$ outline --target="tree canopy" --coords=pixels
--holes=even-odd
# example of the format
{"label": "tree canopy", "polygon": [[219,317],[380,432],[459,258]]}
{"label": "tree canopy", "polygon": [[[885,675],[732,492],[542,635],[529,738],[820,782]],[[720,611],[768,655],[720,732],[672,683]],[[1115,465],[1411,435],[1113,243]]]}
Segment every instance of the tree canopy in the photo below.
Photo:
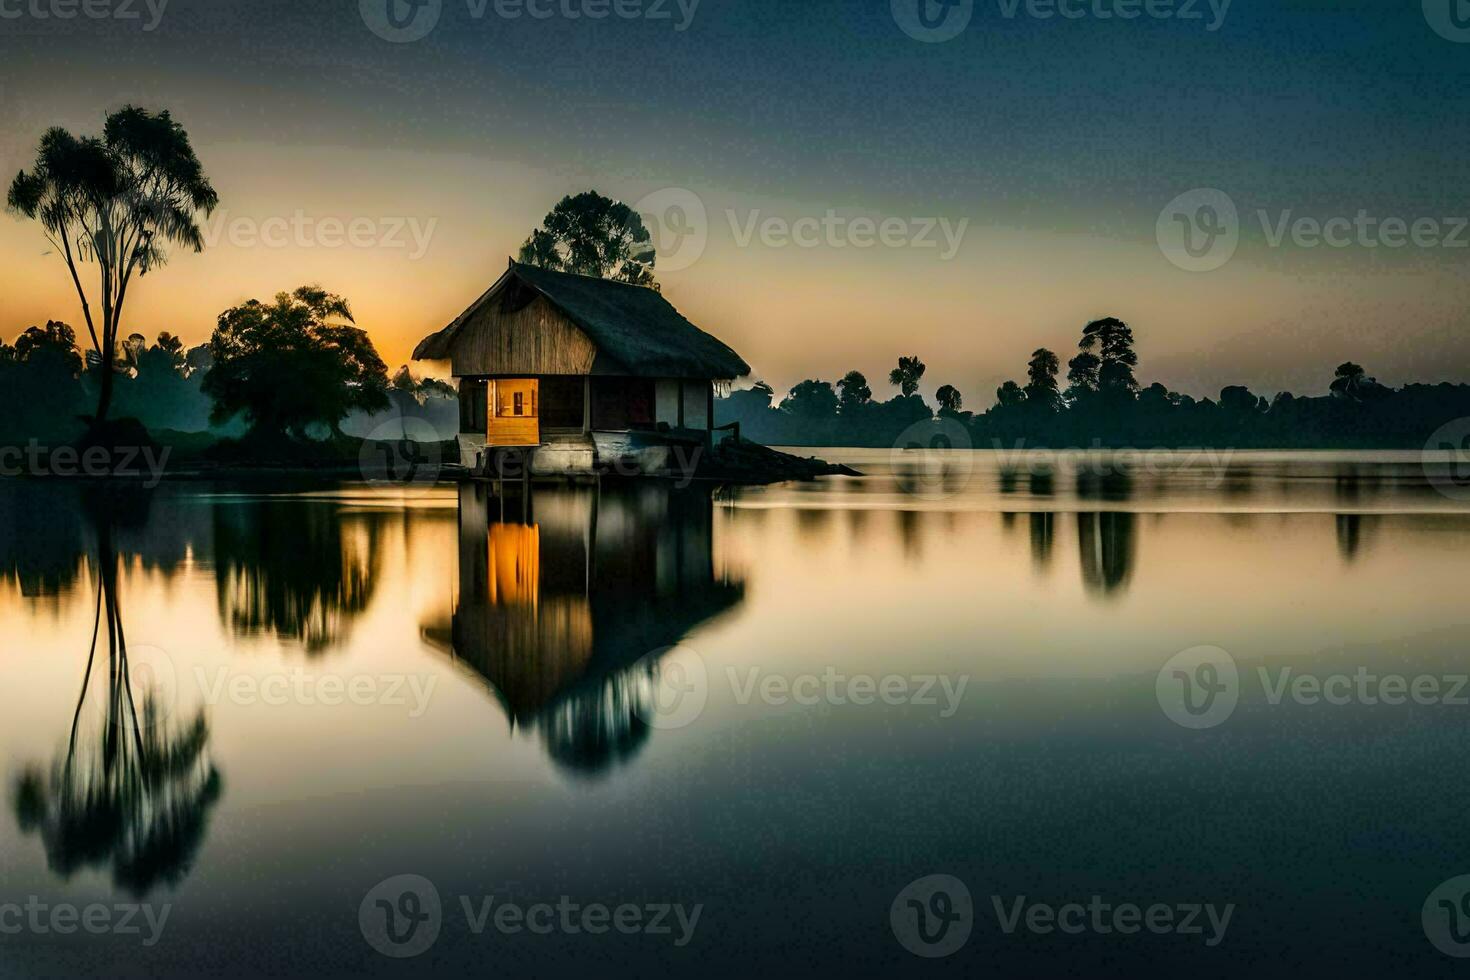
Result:
{"label": "tree canopy", "polygon": [[898,360],[897,367],[890,372],[889,384],[898,387],[904,397],[912,396],[917,390],[920,381],[927,367],[917,356],[901,356]]}
{"label": "tree canopy", "polygon": [[355,326],[347,301],[316,286],[303,286],[291,293],[280,293],[270,305],[254,300],[222,312],[210,343],[213,365],[204,378],[203,391],[215,402],[211,420],[219,425],[242,413],[254,431],[262,435],[307,437],[309,427],[318,423],[337,433],[340,422],[354,409],[372,412],[389,407],[387,369],[364,330]]}
{"label": "tree canopy", "polygon": [[658,289],[653,273],[655,254],[650,235],[638,213],[628,206],[591,190],[561,199],[520,247],[519,260],[524,263],[548,269],[615,280]]}

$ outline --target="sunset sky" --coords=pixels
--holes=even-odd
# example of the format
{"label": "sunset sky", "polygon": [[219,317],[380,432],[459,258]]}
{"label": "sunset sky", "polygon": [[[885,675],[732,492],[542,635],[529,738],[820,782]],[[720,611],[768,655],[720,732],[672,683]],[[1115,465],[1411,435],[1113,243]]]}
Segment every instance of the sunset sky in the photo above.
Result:
{"label": "sunset sky", "polygon": [[[1418,0],[1235,0],[1224,13],[1199,0],[1196,18],[1165,17],[1103,18],[1120,0],[1072,0],[1082,17],[1035,17],[1006,0],[976,0],[969,24],[952,39],[928,44],[905,33],[891,0],[618,0],[641,16],[567,17],[599,0],[547,0],[545,19],[493,0],[445,0],[427,37],[393,44],[369,27],[374,0],[170,0],[128,3],[139,18],[40,18],[57,0],[3,0],[0,4],[0,162],[8,177],[29,164],[46,126],[97,133],[106,112],[128,102],[171,110],[187,129],[221,199],[203,255],[180,254],[133,288],[123,329],[204,342],[223,308],[311,281],[345,295],[391,367],[405,362],[416,340],[449,322],[503,270],[507,258],[560,196],[589,188],[628,202],[698,199],[705,247],[689,267],[657,271],[667,297],[691,319],[735,347],[777,389],[858,367],[885,398],[887,370],[901,353],[927,361],[926,392],[951,382],[978,411],[1042,344],[1068,357],[1086,320],[1112,314],[1129,321],[1139,341],[1141,380],[1213,397],[1224,384],[1321,394],[1338,362],[1352,358],[1385,382],[1470,380],[1465,173],[1470,46],[1437,33]],[[0,216],[0,331],[7,339],[48,317],[82,324],[66,272],[34,223]],[[1155,235],[1166,205],[1197,187],[1222,190],[1239,209],[1239,250],[1215,271],[1186,272],[1167,258]],[[1355,236],[1341,247],[1274,238],[1283,220],[1356,218],[1422,226],[1426,245]],[[766,219],[828,221],[837,237],[804,247],[759,231]],[[894,230],[885,244],[846,223],[859,216]],[[305,228],[272,245],[254,237],[284,224]],[[330,228],[357,222],[356,245]],[[941,229],[964,230],[953,255]],[[931,224],[933,248],[910,240]],[[125,0],[90,0],[118,14]]]}

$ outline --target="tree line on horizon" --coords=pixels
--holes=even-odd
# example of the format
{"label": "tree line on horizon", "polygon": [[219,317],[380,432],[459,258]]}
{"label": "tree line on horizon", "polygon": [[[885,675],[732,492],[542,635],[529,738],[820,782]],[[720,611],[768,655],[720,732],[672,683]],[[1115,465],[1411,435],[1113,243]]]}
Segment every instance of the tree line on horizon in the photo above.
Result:
{"label": "tree line on horizon", "polygon": [[1381,384],[1354,361],[1338,365],[1324,397],[1298,396],[1284,390],[1269,400],[1242,385],[1225,386],[1217,399],[1196,399],[1155,382],[1143,388],[1135,376],[1139,362],[1132,330],[1122,319],[1107,317],[1086,323],[1063,377],[1059,354],[1043,346],[1032,353],[1023,384],[1010,379],[996,389],[994,404],[980,413],[965,410],[963,394],[951,383],[938,387],[933,407],[916,393],[927,368],[919,356],[900,356],[887,381],[898,393],[886,401],[877,401],[864,373],[852,369],[834,383],[813,378],[798,383],[778,402],[771,386],[762,381],[716,401],[716,424],[740,423],[742,436],[776,445],[887,447],[906,440],[921,444],[1011,448],[1019,443],[1038,448],[1231,446],[1251,448],[1421,448],[1434,431],[1448,421],[1470,415],[1470,384],[1410,384],[1396,390]]}
{"label": "tree line on horizon", "polygon": [[197,218],[209,215],[220,201],[183,127],[169,115],[128,105],[106,116],[100,136],[78,135],[56,126],[41,135],[33,164],[12,179],[5,204],[14,215],[38,222],[53,253],[63,260],[78,299],[89,350],[80,352],[75,329],[58,319],[27,329],[11,345],[0,342],[1,432],[10,438],[59,440],[109,450],[150,444],[150,429],[195,432],[208,429],[307,452],[325,441],[344,451],[341,424],[352,415],[367,416],[394,408],[408,414],[431,400],[448,401],[454,390],[441,382],[415,378],[405,365],[391,380],[366,331],[356,326],[346,301],[314,285],[277,295],[272,304],[252,300],[221,313],[209,343],[186,351],[178,338],[165,331],[150,345],[142,333],[125,334],[122,326],[130,287],[166,264],[168,244],[199,252],[205,243]]}
{"label": "tree line on horizon", "polygon": [[[141,333],[122,333],[130,285],[165,265],[167,244],[201,252],[204,240],[196,217],[210,214],[219,201],[182,126],[166,110],[156,113],[130,105],[106,116],[101,136],[78,136],[58,127],[42,134],[33,165],[13,179],[5,201],[10,212],[39,223],[77,292],[90,349],[83,356],[74,329],[59,320],[25,330],[12,346],[0,342],[0,433],[9,438],[53,438],[106,447],[146,444],[149,430],[203,431],[311,452],[323,442],[341,442],[344,422],[397,408],[401,414],[451,413],[452,386],[415,378],[405,365],[391,378],[366,332],[356,325],[346,300],[317,286],[304,286],[264,304],[254,299],[221,313],[209,344],[186,350],[178,337],[162,332],[151,345]],[[806,379],[779,400],[764,382],[716,401],[717,423],[741,422],[743,436],[775,444],[883,446],[940,429],[974,445],[1021,441],[1036,445],[1419,446],[1444,421],[1470,415],[1470,387],[1463,385],[1384,387],[1351,361],[1339,366],[1327,396],[1313,399],[1282,392],[1269,402],[1239,385],[1223,388],[1218,399],[1195,399],[1157,384],[1139,386],[1133,332],[1123,320],[1107,316],[1086,324],[1062,381],[1059,355],[1042,347],[1031,356],[1024,384],[1007,380],[984,412],[969,412],[956,385],[941,385],[933,408],[916,392],[927,367],[917,356],[900,357],[888,380],[899,394],[878,402],[864,374],[851,370],[836,382]],[[657,289],[654,250],[642,218],[628,206],[590,190],[559,201],[521,246],[520,259],[543,267],[611,278]],[[84,287],[82,271],[97,274],[94,288]]]}
{"label": "tree line on horizon", "polygon": [[[366,433],[381,416],[424,419],[441,431],[457,427],[457,392],[452,384],[416,375],[405,364],[390,376],[365,337],[347,336],[348,346],[356,342],[357,359],[347,359],[331,341],[312,333],[317,324],[297,322],[295,338],[288,340],[286,316],[310,304],[283,293],[272,305],[252,301],[224,312],[211,342],[188,348],[172,333],[162,331],[151,344],[138,332],[123,338],[110,371],[104,371],[96,350],[80,350],[73,327],[59,320],[29,327],[9,345],[0,338],[0,439],[14,445],[29,439],[58,444],[85,437],[88,415],[104,386],[109,386],[112,411],[155,434],[208,432],[221,439],[240,439],[255,431],[257,439],[303,438]],[[336,298],[308,286],[302,292],[323,306]]]}

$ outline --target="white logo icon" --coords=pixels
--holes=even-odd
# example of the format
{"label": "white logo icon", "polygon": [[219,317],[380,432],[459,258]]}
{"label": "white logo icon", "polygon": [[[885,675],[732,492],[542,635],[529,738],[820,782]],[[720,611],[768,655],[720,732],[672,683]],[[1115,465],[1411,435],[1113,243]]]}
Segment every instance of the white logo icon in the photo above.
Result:
{"label": "white logo icon", "polygon": [[437,940],[442,924],[442,906],[438,890],[428,879],[418,875],[406,874],[392,877],[381,882],[368,892],[359,907],[359,923],[363,936],[375,950],[390,958],[411,958],[426,952]]}
{"label": "white logo icon", "polygon": [[678,729],[689,725],[701,715],[707,703],[709,690],[708,673],[702,657],[690,647],[679,645],[654,651],[639,661],[646,687],[635,701],[635,711],[654,729]]}
{"label": "white logo icon", "polygon": [[707,245],[709,228],[706,208],[701,198],[692,191],[678,187],[669,187],[650,193],[633,205],[633,210],[641,217],[653,240],[656,273],[675,272],[689,268],[701,258]]}
{"label": "white logo icon", "polygon": [[938,958],[950,955],[965,945],[972,930],[974,918],[972,897],[966,885],[955,876],[935,873],[908,884],[895,898],[890,908],[890,923],[896,939],[910,952],[923,958]]}
{"label": "white logo icon", "polygon": [[365,24],[377,36],[392,43],[407,43],[417,41],[428,35],[436,27],[442,12],[443,0],[359,0],[360,13]]}
{"label": "white logo icon", "polygon": [[973,15],[974,0],[891,0],[891,9],[894,20],[907,35],[916,40],[927,43],[940,43],[955,38],[967,28]]}
{"label": "white logo icon", "polygon": [[1170,202],[1159,215],[1156,226],[1157,243],[1164,256],[1178,268],[1192,272],[1209,272],[1224,266],[1233,256],[1239,244],[1240,224],[1237,209],[1231,198],[1222,191],[1210,188],[1199,188],[1180,195]]}
{"label": "white logo icon", "polygon": [[1156,696],[1162,710],[1170,720],[1183,727],[1193,729],[1211,728],[1223,723],[1232,715],[1238,703],[1240,692],[1239,674],[1235,661],[1224,649],[1212,646],[1199,646],[1182,651],[1170,658],[1160,670],[1156,678]]}

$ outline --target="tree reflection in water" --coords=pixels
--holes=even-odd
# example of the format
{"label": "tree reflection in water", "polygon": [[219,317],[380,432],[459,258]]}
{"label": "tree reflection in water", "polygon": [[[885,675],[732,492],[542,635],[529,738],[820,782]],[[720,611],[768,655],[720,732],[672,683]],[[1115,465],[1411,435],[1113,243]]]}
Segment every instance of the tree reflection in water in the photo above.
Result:
{"label": "tree reflection in water", "polygon": [[[209,731],[203,711],[177,728],[170,723],[167,695],[151,688],[129,657],[117,580],[119,563],[113,540],[114,507],[104,504],[90,508],[97,538],[97,585],[92,641],[65,754],[47,770],[38,764],[24,769],[13,793],[16,818],[23,833],[39,833],[52,871],[66,879],[85,867],[110,867],[115,885],[140,898],[161,884],[177,885],[187,874],[204,837],[209,813],[221,796],[221,778],[208,753]],[[99,663],[99,640],[105,633],[106,661]]]}
{"label": "tree reflection in water", "polygon": [[214,508],[214,539],[217,594],[221,619],[236,632],[247,635],[265,632],[300,643],[309,654],[320,654],[343,642],[352,621],[367,608],[375,590],[381,560],[380,519],[370,515],[348,520],[336,502],[291,500],[255,501]]}

